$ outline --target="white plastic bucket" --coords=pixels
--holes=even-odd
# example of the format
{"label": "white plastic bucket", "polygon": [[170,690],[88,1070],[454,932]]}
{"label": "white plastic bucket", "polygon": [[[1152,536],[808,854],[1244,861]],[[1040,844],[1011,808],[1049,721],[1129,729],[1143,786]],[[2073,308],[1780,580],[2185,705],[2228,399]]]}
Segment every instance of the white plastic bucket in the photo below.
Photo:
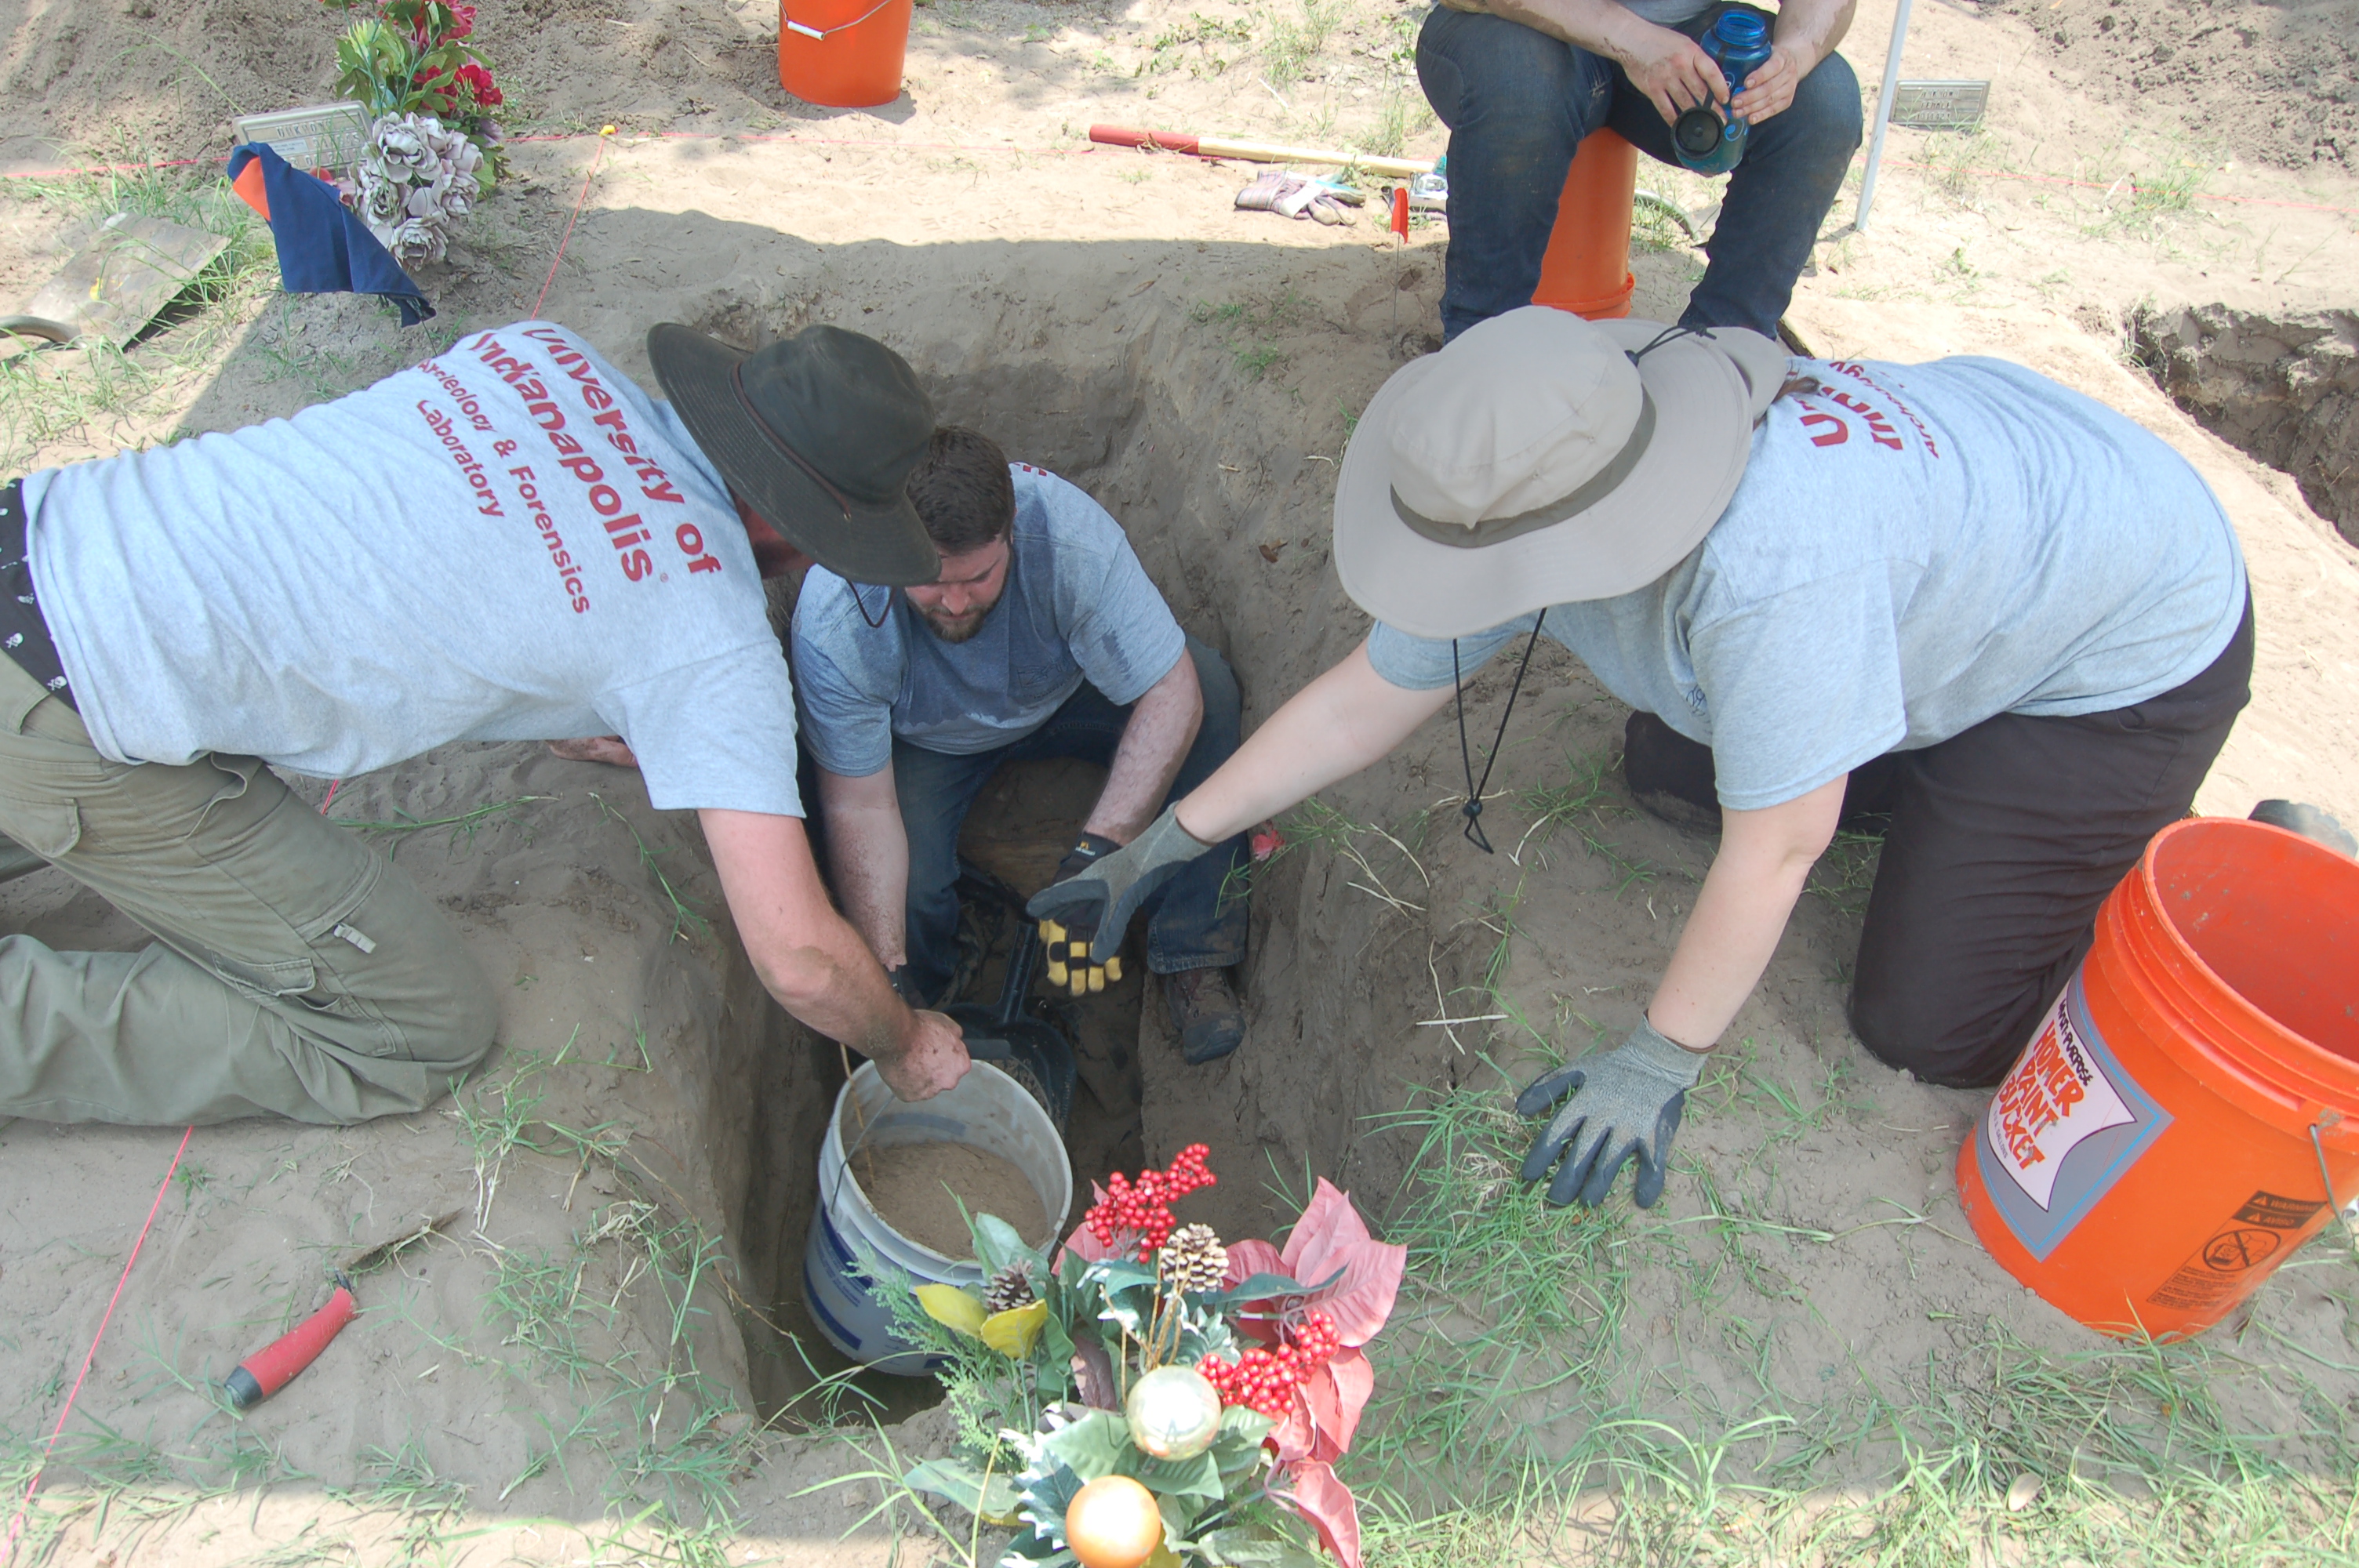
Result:
{"label": "white plastic bucket", "polygon": [[[930,1099],[910,1104],[896,1098],[871,1064],[861,1065],[839,1095],[819,1157],[819,1198],[807,1236],[804,1275],[805,1303],[823,1336],[842,1353],[894,1375],[924,1376],[934,1364],[891,1333],[891,1312],[869,1270],[875,1264],[908,1274],[910,1285],[937,1282],[973,1287],[982,1282],[981,1270],[971,1260],[948,1258],[899,1234],[879,1217],[847,1164],[846,1147],[859,1148],[861,1119],[866,1120],[865,1148],[885,1148],[920,1142],[959,1142],[1001,1157],[1024,1173],[1053,1222],[1051,1235],[1061,1235],[1073,1192],[1068,1157],[1053,1124],[1037,1101],[1009,1076],[988,1063],[976,1062],[955,1087]],[[1029,1217],[1001,1216],[1023,1230]]]}

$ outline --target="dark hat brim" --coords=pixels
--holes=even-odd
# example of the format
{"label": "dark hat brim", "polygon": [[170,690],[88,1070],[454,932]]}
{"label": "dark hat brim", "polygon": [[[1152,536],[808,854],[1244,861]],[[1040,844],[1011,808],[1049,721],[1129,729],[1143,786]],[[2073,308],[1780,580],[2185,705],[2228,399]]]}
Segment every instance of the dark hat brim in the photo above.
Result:
{"label": "dark hat brim", "polygon": [[662,322],[649,331],[647,347],[656,377],[698,446],[744,503],[820,565],[853,582],[891,587],[929,584],[940,576],[940,555],[906,494],[881,504],[849,497],[850,512],[781,451],[737,397],[731,373],[747,356],[685,325]]}

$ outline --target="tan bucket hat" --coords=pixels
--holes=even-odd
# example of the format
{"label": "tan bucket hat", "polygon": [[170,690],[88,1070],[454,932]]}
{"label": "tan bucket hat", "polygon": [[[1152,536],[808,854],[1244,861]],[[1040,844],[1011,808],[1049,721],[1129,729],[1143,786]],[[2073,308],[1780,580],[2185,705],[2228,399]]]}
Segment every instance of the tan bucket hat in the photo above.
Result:
{"label": "tan bucket hat", "polygon": [[1740,328],[1691,332],[1638,319],[1593,322],[1553,308],[1525,307],[1473,326],[1442,350],[1396,371],[1367,406],[1343,460],[1334,508],[1335,559],[1343,588],[1364,611],[1401,631],[1435,639],[1467,635],[1551,604],[1613,597],[1643,587],[1671,568],[1701,541],[1726,506],[1748,461],[1753,428],[1784,384],[1790,360],[1777,341]]}

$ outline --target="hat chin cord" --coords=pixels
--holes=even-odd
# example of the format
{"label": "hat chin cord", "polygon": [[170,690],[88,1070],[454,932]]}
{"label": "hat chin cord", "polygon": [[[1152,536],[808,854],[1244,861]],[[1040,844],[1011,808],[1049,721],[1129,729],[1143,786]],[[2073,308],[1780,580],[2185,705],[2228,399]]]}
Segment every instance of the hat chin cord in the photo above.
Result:
{"label": "hat chin cord", "polygon": [[[1545,607],[1537,613],[1479,783],[1473,773],[1465,714],[1465,692],[1458,638],[1451,640],[1457,723],[1468,794],[1461,808],[1464,838],[1486,854],[1496,853],[1480,825],[1484,795],[1504,741],[1505,733],[1546,619]],[[1647,445],[1654,426],[1652,400],[1642,393],[1642,415],[1636,429],[1616,464],[1624,471],[1613,473],[1605,490],[1618,482]],[[1684,336],[1704,336],[1697,329],[1671,325],[1637,351],[1624,351],[1634,366],[1649,351]],[[1473,543],[1477,541],[1451,539],[1403,504],[1396,491],[1392,498],[1396,509],[1417,531],[1447,543]],[[1549,520],[1555,523],[1584,507],[1561,502],[1539,511],[1562,514]],[[1582,502],[1579,492],[1568,501]],[[1480,543],[1495,543],[1497,539],[1484,539]]]}
{"label": "hat chin cord", "polygon": [[1451,641],[1458,730],[1468,795],[1460,810],[1464,820],[1463,837],[1487,855],[1495,852],[1478,822],[1483,811],[1483,796],[1504,740],[1505,731],[1545,622],[1546,609],[1536,613],[1535,622],[1526,646],[1479,783],[1474,779],[1465,719],[1465,696],[1458,638]]}

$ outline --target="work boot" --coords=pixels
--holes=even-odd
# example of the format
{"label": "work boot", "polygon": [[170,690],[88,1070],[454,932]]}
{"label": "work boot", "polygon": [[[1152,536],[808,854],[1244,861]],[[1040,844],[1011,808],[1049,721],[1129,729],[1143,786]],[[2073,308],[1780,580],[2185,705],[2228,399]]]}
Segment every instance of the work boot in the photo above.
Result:
{"label": "work boot", "polygon": [[1190,1065],[1202,1065],[1232,1054],[1242,1042],[1245,1031],[1243,1011],[1226,968],[1201,968],[1163,976],[1163,990],[1174,1026],[1180,1033],[1183,1057]]}
{"label": "work boot", "polygon": [[1624,775],[1636,803],[1649,814],[1686,831],[1706,835],[1719,833],[1722,824],[1713,762],[1710,749],[1678,733],[1654,714],[1634,710],[1625,725]]}

